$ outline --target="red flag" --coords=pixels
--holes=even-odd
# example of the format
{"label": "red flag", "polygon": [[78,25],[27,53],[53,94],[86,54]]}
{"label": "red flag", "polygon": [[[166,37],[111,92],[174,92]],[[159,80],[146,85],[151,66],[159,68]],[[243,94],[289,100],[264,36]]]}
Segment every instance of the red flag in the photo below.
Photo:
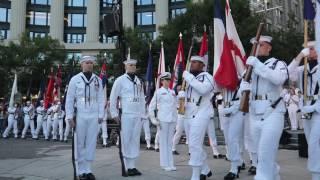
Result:
{"label": "red flag", "polygon": [[[232,50],[232,48],[231,44],[226,33],[225,26],[223,22],[223,16],[221,12],[220,2],[219,1],[215,1],[214,28],[214,42],[215,56],[214,63],[215,61],[214,72],[214,78],[217,84],[224,88],[231,90],[235,90],[237,88],[238,82],[238,77],[236,69],[231,50]],[[220,64],[215,64],[218,63]]]}
{"label": "red flag", "polygon": [[164,73],[165,71],[165,60],[164,51],[163,42],[161,42],[161,51],[159,59],[158,70],[156,84],[156,89],[160,88],[161,87],[160,82],[160,77],[159,79],[160,74]]}
{"label": "red flag", "polygon": [[180,36],[178,47],[176,56],[175,61],[175,62],[172,74],[172,78],[169,86],[171,89],[175,88],[178,84],[179,80],[183,79],[182,78],[182,74],[185,69],[185,65],[184,54],[182,38],[182,34],[180,32],[179,38]]}
{"label": "red flag", "polygon": [[53,99],[53,93],[54,85],[55,81],[53,73],[53,69],[51,69],[51,73],[49,77],[50,77],[46,90],[45,98],[44,102],[44,106],[46,110],[48,108],[51,103],[52,105]]}
{"label": "red flag", "polygon": [[204,62],[205,66],[203,69],[205,71],[207,71],[208,63],[208,39],[206,29],[206,28],[205,26],[202,39],[201,46],[200,50],[199,55],[200,56],[204,58]]}
{"label": "red flag", "polygon": [[58,65],[58,69],[56,75],[54,89],[54,99],[60,99],[60,92],[62,80],[62,76],[61,69],[60,65]]}

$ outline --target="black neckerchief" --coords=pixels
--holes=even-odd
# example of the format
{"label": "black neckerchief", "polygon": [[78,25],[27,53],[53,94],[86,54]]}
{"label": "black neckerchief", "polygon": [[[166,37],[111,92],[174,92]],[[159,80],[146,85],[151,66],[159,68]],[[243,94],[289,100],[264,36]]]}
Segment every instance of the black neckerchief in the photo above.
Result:
{"label": "black neckerchief", "polygon": [[194,75],[196,77],[201,73],[204,71],[190,71],[190,73]]}
{"label": "black neckerchief", "polygon": [[83,73],[85,76],[88,82],[89,81],[90,81],[92,74],[92,72],[83,72]]}
{"label": "black neckerchief", "polygon": [[138,89],[137,82],[135,80],[136,75],[133,73],[125,73],[128,75],[128,79],[133,83],[134,97],[134,99],[135,101],[137,96],[138,98]]}
{"label": "black neckerchief", "polygon": [[[308,61],[309,69],[308,71],[307,69],[307,77],[310,78],[310,92],[309,90],[310,96],[315,95],[319,92],[316,91],[319,91],[319,86],[317,82],[316,84],[315,91],[313,92],[312,93],[313,89],[313,74],[317,72],[317,71],[312,72],[313,68],[317,66],[318,64],[317,60],[310,60]],[[304,87],[304,81],[302,81],[302,87]],[[302,79],[304,79],[304,74],[303,72]],[[307,89],[306,90],[307,92]]]}
{"label": "black neckerchief", "polygon": [[257,58],[263,63],[267,61],[269,58],[270,60],[270,56],[258,56]]}
{"label": "black neckerchief", "polygon": [[308,62],[310,70],[311,71],[314,67],[318,65],[318,61],[316,60],[309,60]]}

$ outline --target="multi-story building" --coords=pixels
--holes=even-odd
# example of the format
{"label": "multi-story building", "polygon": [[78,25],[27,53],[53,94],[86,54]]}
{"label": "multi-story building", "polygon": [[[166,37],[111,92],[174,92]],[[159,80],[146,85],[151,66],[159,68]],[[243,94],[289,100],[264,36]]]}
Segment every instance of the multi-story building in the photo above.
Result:
{"label": "multi-story building", "polygon": [[262,11],[265,7],[265,1],[266,3],[267,9],[271,9],[267,12],[266,18],[267,26],[268,29],[277,30],[282,30],[286,28],[291,14],[296,22],[293,24],[299,31],[303,31],[303,0],[250,0],[250,6],[253,14],[254,13],[262,13]]}
{"label": "multi-story building", "polygon": [[[0,37],[4,43],[11,41],[18,41],[23,32],[28,32],[28,35],[32,38],[39,36],[42,37],[50,35],[52,38],[57,39],[64,44],[69,53],[69,57],[78,56],[82,54],[96,54],[102,50],[115,48],[116,37],[105,37],[102,20],[104,15],[112,12],[112,7],[113,0],[0,0]],[[172,18],[186,11],[184,0],[122,0],[123,6],[123,24],[127,27],[133,28],[137,27],[141,28],[142,32],[149,34],[153,39],[158,35],[159,26],[166,24],[168,19]]]}

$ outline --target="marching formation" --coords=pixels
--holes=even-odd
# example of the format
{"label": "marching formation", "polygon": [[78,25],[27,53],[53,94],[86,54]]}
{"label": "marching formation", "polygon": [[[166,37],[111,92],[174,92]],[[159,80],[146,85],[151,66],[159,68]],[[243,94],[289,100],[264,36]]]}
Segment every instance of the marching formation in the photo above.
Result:
{"label": "marching formation", "polygon": [[[165,171],[179,171],[174,162],[174,155],[180,155],[176,148],[184,131],[186,136],[186,144],[188,144],[189,160],[188,164],[192,170],[191,180],[204,180],[214,176],[215,171],[208,166],[208,156],[203,144],[207,135],[215,159],[224,158],[229,161],[229,169],[223,180],[233,180],[239,178],[240,173],[249,165],[248,172],[256,180],[280,180],[280,167],[276,160],[281,136],[284,129],[286,112],[288,112],[292,132],[303,128],[308,145],[308,164],[307,168],[312,176],[312,180],[320,180],[320,77],[319,58],[317,54],[320,46],[320,41],[306,41],[302,50],[289,64],[271,55],[273,45],[271,36],[261,35],[262,24],[256,35],[251,41],[253,47],[250,55],[246,58],[240,39],[236,36],[229,37],[237,51],[233,49],[224,49],[225,38],[216,37],[215,45],[216,51],[214,63],[219,62],[213,69],[212,75],[208,71],[208,50],[205,32],[202,41],[201,49],[199,54],[192,52],[193,41],[185,64],[184,59],[181,34],[177,54],[172,72],[166,72],[162,45],[156,82],[152,84],[153,66],[148,67],[146,78],[140,78],[136,72],[138,61],[129,57],[123,62],[126,71],[113,82],[109,98],[106,92],[106,83],[102,76],[94,75],[93,68],[96,62],[96,58],[92,56],[83,56],[80,61],[82,71],[71,78],[68,84],[64,103],[57,95],[48,106],[45,98],[40,100],[37,104],[27,100],[24,106],[14,103],[11,97],[8,109],[1,106],[0,120],[2,124],[7,114],[7,126],[1,134],[3,138],[8,138],[12,130],[14,138],[18,138],[19,128],[18,119],[23,113],[23,127],[20,138],[25,139],[30,131],[32,139],[39,139],[42,134],[45,140],[63,141],[67,143],[69,134],[72,131],[72,156],[75,178],[82,180],[96,180],[91,166],[94,162],[98,135],[101,130],[103,146],[108,148],[108,119],[112,119],[118,125],[118,144],[123,176],[139,176],[143,175],[136,163],[140,155],[140,139],[142,127],[144,130],[147,150],[159,151],[159,168]],[[225,155],[220,153],[217,148],[216,125],[214,120],[217,115],[225,141]],[[157,129],[154,148],[151,146],[150,121]],[[233,25],[229,3],[227,0],[227,13]],[[250,164],[244,160],[245,152],[250,156]],[[215,16],[217,22],[222,19],[218,12]],[[220,35],[215,31],[215,36]],[[227,36],[227,31],[222,34]]]}

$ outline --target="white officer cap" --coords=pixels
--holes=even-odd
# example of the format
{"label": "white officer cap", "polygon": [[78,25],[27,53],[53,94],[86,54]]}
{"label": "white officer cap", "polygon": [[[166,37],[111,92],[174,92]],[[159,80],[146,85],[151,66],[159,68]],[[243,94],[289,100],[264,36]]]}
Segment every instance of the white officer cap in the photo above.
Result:
{"label": "white officer cap", "polygon": [[29,101],[27,101],[26,104],[29,105],[32,103]]}
{"label": "white officer cap", "polygon": [[130,64],[131,64],[135,65],[137,62],[137,60],[133,59],[128,59],[123,62],[125,65]]}
{"label": "white officer cap", "polygon": [[82,56],[79,62],[80,62],[80,64],[84,62],[86,62],[90,61],[94,63],[96,62],[96,58],[93,56]]}
{"label": "white officer cap", "polygon": [[192,56],[190,60],[192,61],[190,62],[195,61],[196,61],[204,63],[204,58],[200,56]]}
{"label": "white officer cap", "polygon": [[[315,47],[316,43],[316,41],[309,41],[308,40],[307,45],[308,48]],[[304,47],[304,44],[302,44],[302,47]]]}
{"label": "white officer cap", "polygon": [[163,72],[165,73],[160,74],[159,78],[160,76],[160,79],[171,79],[171,73],[167,72]]}
{"label": "white officer cap", "polygon": [[[270,44],[271,44],[273,38],[270,36],[261,35],[259,41],[260,42],[266,42]],[[254,36],[252,39],[251,37],[250,43],[254,44],[256,42],[256,38]]]}
{"label": "white officer cap", "polygon": [[45,100],[40,100],[40,103],[43,103],[44,101]]}
{"label": "white officer cap", "polygon": [[218,100],[222,100],[223,98],[221,94],[220,94],[216,96],[217,101]]}

